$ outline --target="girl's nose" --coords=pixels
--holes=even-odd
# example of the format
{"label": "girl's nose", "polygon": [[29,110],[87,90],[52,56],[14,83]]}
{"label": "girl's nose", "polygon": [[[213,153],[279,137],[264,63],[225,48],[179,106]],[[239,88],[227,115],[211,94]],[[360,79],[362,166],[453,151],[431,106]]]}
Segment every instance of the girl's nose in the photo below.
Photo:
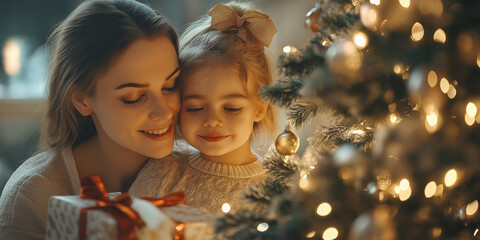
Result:
{"label": "girl's nose", "polygon": [[204,122],[204,127],[219,127],[223,126],[223,120],[222,120],[220,115],[213,110],[212,110],[208,113],[207,117]]}

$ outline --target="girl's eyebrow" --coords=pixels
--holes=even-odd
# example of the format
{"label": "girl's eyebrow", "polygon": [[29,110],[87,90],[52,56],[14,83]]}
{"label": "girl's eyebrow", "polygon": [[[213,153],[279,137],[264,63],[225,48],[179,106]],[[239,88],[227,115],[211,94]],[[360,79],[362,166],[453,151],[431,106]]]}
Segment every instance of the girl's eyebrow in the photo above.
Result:
{"label": "girl's eyebrow", "polygon": [[177,73],[180,69],[179,65],[169,76],[167,76],[166,80],[168,80]]}

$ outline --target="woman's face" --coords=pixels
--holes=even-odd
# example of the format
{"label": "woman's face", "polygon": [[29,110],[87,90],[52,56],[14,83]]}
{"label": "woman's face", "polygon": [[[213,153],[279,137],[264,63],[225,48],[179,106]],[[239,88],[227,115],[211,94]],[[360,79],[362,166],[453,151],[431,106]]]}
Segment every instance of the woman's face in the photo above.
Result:
{"label": "woman's face", "polygon": [[221,65],[205,71],[197,71],[187,78],[184,86],[182,90],[182,106],[180,116],[180,125],[181,131],[187,142],[204,154],[210,156],[220,156],[234,151],[240,148],[250,150],[249,139],[253,130],[254,122],[261,120],[263,116],[254,103],[248,96],[243,83],[238,77],[236,73],[227,67]]}
{"label": "woman's face", "polygon": [[176,79],[179,73],[179,66],[177,54],[173,45],[168,37],[163,36],[152,39],[141,39],[134,42],[120,55],[114,61],[105,74],[98,79],[94,94],[86,98],[85,103],[89,106],[99,135],[103,134],[107,140],[119,145],[124,148],[148,157],[159,158],[164,157],[172,151],[174,140],[174,133],[177,116],[180,106],[179,94],[176,88]]}

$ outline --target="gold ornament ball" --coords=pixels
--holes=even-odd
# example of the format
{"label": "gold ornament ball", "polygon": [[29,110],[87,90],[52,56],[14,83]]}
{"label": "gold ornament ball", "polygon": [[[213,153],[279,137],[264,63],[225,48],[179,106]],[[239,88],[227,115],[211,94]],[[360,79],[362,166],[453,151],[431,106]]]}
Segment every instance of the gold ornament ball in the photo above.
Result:
{"label": "gold ornament ball", "polygon": [[295,154],[299,147],[299,138],[294,132],[290,131],[287,126],[284,132],[283,132],[276,138],[275,145],[276,150],[279,154],[286,155],[290,155]]}
{"label": "gold ornament ball", "polygon": [[314,8],[313,8],[306,14],[305,27],[309,28],[310,29],[314,32],[316,32],[320,31],[321,27],[320,23],[319,22],[319,18],[323,11],[320,5],[321,4],[316,4]]}

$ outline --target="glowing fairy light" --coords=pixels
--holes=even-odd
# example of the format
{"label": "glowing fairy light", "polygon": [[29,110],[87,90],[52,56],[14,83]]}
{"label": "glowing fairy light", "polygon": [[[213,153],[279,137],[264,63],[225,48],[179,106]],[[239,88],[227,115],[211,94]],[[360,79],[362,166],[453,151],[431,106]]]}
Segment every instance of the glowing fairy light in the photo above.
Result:
{"label": "glowing fairy light", "polygon": [[291,46],[286,46],[283,48],[283,52],[286,54],[293,53],[297,52],[297,49],[295,47]]}
{"label": "glowing fairy light", "polygon": [[408,8],[410,5],[410,0],[399,0],[400,5],[405,8]]}
{"label": "glowing fairy light", "polygon": [[453,99],[456,95],[457,92],[455,87],[452,85],[451,84],[447,93],[447,96],[451,99]]}
{"label": "glowing fairy light", "polygon": [[257,226],[257,230],[260,232],[266,232],[264,231],[268,230],[269,226],[268,224],[264,222],[265,223],[261,223]]}
{"label": "glowing fairy light", "polygon": [[407,179],[403,179],[400,181],[399,188],[400,186],[400,190],[405,191],[409,188],[410,184],[409,186],[409,181]]}
{"label": "glowing fairy light", "polygon": [[397,194],[401,193],[400,192],[400,187],[399,186],[395,186],[394,188],[394,192]]}
{"label": "glowing fairy light", "polygon": [[394,73],[399,74],[402,72],[402,68],[400,64],[395,64],[393,68],[394,72]]}
{"label": "glowing fairy light", "polygon": [[480,53],[477,57],[477,65],[480,69]]}
{"label": "glowing fairy light", "polygon": [[419,22],[415,22],[412,27],[411,34],[412,41],[413,40],[415,41],[419,41],[423,38],[424,34],[424,30],[423,26]]}
{"label": "glowing fairy light", "polygon": [[435,181],[430,181],[426,186],[424,192],[426,198],[430,198],[433,197],[437,189],[437,185],[436,185]]}
{"label": "glowing fairy light", "polygon": [[439,184],[437,187],[437,189],[434,195],[435,196],[439,197],[443,195],[443,193],[444,189],[443,184]]}
{"label": "glowing fairy light", "polygon": [[442,232],[442,229],[438,227],[434,227],[432,232],[434,237],[438,238],[438,236],[439,238]]}
{"label": "glowing fairy light", "polygon": [[479,231],[479,229],[477,228],[474,233],[473,236],[476,236]]}
{"label": "glowing fairy light", "polygon": [[433,88],[437,83],[438,79],[437,75],[434,71],[430,71],[427,76],[427,78],[429,86]]}
{"label": "glowing fairy light", "polygon": [[367,5],[362,6],[360,10],[360,19],[363,25],[367,27],[374,27],[377,23],[378,19],[378,15],[377,11],[366,4]]}
{"label": "glowing fairy light", "polygon": [[468,126],[472,126],[475,122],[475,117],[472,117],[467,114],[465,114],[465,121]]}
{"label": "glowing fairy light", "polygon": [[471,117],[475,117],[475,116],[477,113],[477,109],[476,105],[473,102],[469,102],[466,107],[466,111],[467,115]]}
{"label": "glowing fairy light", "polygon": [[436,113],[434,112],[431,113],[426,116],[426,120],[428,124],[428,125],[432,126],[436,126],[438,122],[438,117]]}
{"label": "glowing fairy light", "polygon": [[337,238],[338,236],[338,230],[336,228],[332,227],[328,228],[324,231],[324,232],[322,236],[324,240],[332,240]]}
{"label": "glowing fairy light", "polygon": [[454,185],[457,180],[457,171],[454,169],[450,169],[446,174],[444,179],[446,187],[450,187]]}
{"label": "glowing fairy light", "polygon": [[21,50],[19,41],[14,39],[10,39],[5,42],[5,43],[3,47],[3,61],[5,72],[8,75],[12,76],[16,75],[20,72],[21,66]]}
{"label": "glowing fairy light", "polygon": [[380,192],[379,195],[379,201],[383,201],[385,197],[385,196],[384,192]]}
{"label": "glowing fairy light", "polygon": [[472,216],[473,215],[477,212],[478,208],[478,201],[476,200],[470,203],[466,206],[466,213],[468,216]]}
{"label": "glowing fairy light", "polygon": [[226,203],[225,202],[222,206],[222,210],[225,214],[226,213],[230,212],[231,208],[230,204]]}
{"label": "glowing fairy light", "polygon": [[307,233],[306,237],[309,238],[313,238],[315,236],[316,232],[314,231],[310,231],[312,232]]}
{"label": "glowing fairy light", "polygon": [[401,201],[405,201],[411,196],[412,190],[410,187],[406,187],[408,188],[404,190],[401,190],[399,194],[399,198]]}
{"label": "glowing fairy light", "polygon": [[299,187],[304,190],[308,190],[310,186],[308,179],[304,178],[301,178],[299,182]]}
{"label": "glowing fairy light", "polygon": [[380,5],[381,1],[380,3],[380,0],[370,0],[370,3],[374,5],[378,5],[376,6]]}
{"label": "glowing fairy light", "polygon": [[319,216],[326,216],[330,214],[332,210],[332,208],[330,204],[325,202],[320,204],[318,205],[320,206],[318,206],[316,211]]}
{"label": "glowing fairy light", "polygon": [[442,78],[440,81],[440,88],[443,93],[447,93],[449,89],[450,85],[450,84],[446,78]]}
{"label": "glowing fairy light", "polygon": [[368,44],[368,36],[363,32],[359,32],[354,35],[354,42],[356,46],[358,49],[362,49],[366,47]]}
{"label": "glowing fairy light", "polygon": [[437,42],[442,43],[442,44],[446,42],[446,35],[445,31],[440,28],[436,30],[433,36],[433,40]]}
{"label": "glowing fairy light", "polygon": [[390,122],[392,123],[396,123],[400,122],[400,118],[397,117],[396,114],[393,113],[389,115]]}

